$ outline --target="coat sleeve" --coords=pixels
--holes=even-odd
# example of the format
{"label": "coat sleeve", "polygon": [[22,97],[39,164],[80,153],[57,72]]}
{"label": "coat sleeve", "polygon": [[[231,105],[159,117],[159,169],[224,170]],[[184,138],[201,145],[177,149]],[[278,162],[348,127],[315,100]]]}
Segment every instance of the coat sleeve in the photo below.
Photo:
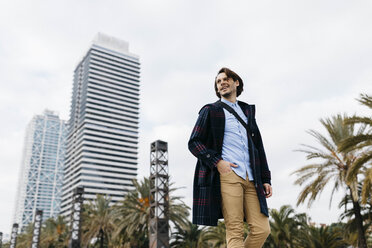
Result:
{"label": "coat sleeve", "polygon": [[210,106],[206,105],[200,110],[198,118],[191,134],[190,139],[188,143],[188,147],[191,153],[205,164],[212,169],[215,167],[218,162],[222,159],[220,155],[215,151],[207,148],[207,140],[209,135],[211,131],[210,122]]}
{"label": "coat sleeve", "polygon": [[259,143],[260,141],[259,150],[258,148],[259,153],[261,169],[261,179],[263,183],[267,183],[271,185],[271,173],[269,169],[268,165],[264,148],[261,135],[259,130],[257,127],[257,132]]}
{"label": "coat sleeve", "polygon": [[[263,143],[262,139],[255,117],[253,119],[253,123],[255,131],[257,146],[256,146],[258,150],[260,162],[261,176],[262,183],[267,183],[271,185],[271,174],[267,161]],[[253,108],[254,113],[253,116],[255,116],[255,108]]]}

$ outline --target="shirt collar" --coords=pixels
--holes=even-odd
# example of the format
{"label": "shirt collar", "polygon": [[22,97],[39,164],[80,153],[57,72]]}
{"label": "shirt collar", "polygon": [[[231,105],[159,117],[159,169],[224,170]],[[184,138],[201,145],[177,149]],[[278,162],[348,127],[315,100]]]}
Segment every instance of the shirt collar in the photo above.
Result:
{"label": "shirt collar", "polygon": [[237,100],[235,103],[233,103],[223,98],[221,98],[221,101],[227,104],[231,107],[237,107],[238,105],[237,106],[238,102]]}

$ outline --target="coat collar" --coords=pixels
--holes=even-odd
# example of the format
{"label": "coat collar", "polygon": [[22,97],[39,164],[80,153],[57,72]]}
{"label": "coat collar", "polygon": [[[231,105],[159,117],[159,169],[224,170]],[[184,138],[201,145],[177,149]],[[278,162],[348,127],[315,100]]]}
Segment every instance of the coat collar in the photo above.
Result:
{"label": "coat collar", "polygon": [[[251,105],[241,101],[237,101],[239,106],[240,106],[244,114],[250,119],[254,118],[255,112],[255,105]],[[213,105],[214,105],[218,108],[216,110],[223,113],[223,108],[220,104],[221,100],[217,100]]]}

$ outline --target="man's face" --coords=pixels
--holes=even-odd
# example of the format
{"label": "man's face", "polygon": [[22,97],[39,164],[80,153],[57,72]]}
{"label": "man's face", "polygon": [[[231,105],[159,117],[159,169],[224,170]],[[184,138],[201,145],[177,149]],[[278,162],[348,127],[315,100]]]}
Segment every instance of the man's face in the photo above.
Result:
{"label": "man's face", "polygon": [[234,94],[236,98],[237,87],[239,86],[239,81],[233,81],[233,79],[232,78],[228,78],[226,74],[224,73],[219,73],[216,78],[216,82],[217,90],[220,95],[225,98],[228,98]]}

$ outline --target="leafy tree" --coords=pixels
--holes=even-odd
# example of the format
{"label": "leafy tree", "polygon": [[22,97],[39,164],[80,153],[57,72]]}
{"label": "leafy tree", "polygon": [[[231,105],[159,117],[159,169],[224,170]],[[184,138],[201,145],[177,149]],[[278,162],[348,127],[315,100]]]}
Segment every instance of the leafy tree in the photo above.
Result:
{"label": "leafy tree", "polygon": [[116,206],[115,215],[117,222],[117,228],[114,234],[115,238],[120,234],[124,234],[129,241],[131,241],[131,244],[141,247],[148,241],[147,233],[148,229],[149,207],[150,207],[149,198],[150,189],[149,186],[149,181],[146,177],[142,182],[138,182],[137,180],[133,180],[133,182],[135,189],[127,194],[122,202],[121,202]]}
{"label": "leafy tree", "polygon": [[[342,152],[351,151],[362,151],[356,161],[352,165],[349,170],[346,176],[346,182],[351,183],[360,173],[364,177],[363,181],[362,194],[361,192],[362,199],[362,203],[366,204],[368,199],[371,194],[372,190],[372,117],[363,117],[354,115],[354,116],[345,119],[345,123],[348,125],[353,125],[357,124],[364,125],[368,128],[366,133],[360,133],[354,136],[346,138],[341,144],[338,150]],[[360,103],[372,110],[372,96],[365,94],[361,94],[359,99],[357,99]]]}
{"label": "leafy tree", "polygon": [[115,222],[115,218],[113,209],[110,205],[111,200],[110,197],[105,196],[101,195],[97,195],[96,199],[84,205],[84,209],[82,217],[82,243],[87,245],[95,241],[101,247],[107,247],[110,243],[112,234],[116,227]]}
{"label": "leafy tree", "polygon": [[204,238],[206,240],[208,240],[208,242],[213,244],[213,247],[220,248],[225,248],[226,246],[226,231],[225,222],[223,221],[219,221],[217,225],[217,226],[208,227],[205,231]]}
{"label": "leafy tree", "polygon": [[[132,247],[148,247],[148,223],[150,215],[150,182],[148,178],[145,178],[141,181],[133,180],[133,182],[135,189],[129,192],[125,197],[115,208],[115,215],[117,220],[116,224],[117,228],[114,234],[115,238],[121,238],[125,244],[129,242]],[[182,201],[182,197],[174,196],[173,193],[178,188],[172,188],[173,184],[169,184],[169,211],[170,221],[173,225],[183,227],[187,226],[186,224],[190,208]]]}
{"label": "leafy tree", "polygon": [[273,209],[270,210],[270,221],[271,233],[264,245],[264,247],[276,248],[279,247],[299,247],[298,244],[302,237],[306,233],[308,229],[308,225],[309,217],[304,213],[296,214],[294,209],[289,205],[283,205],[279,210]]}
{"label": "leafy tree", "polygon": [[313,227],[315,226],[308,226],[308,231],[302,237],[299,242],[297,247],[308,248],[346,248],[347,244],[343,238],[343,233],[341,229],[335,229],[331,230],[329,226]]}
{"label": "leafy tree", "polygon": [[304,213],[297,214],[292,207],[288,205],[284,205],[279,210],[273,209],[270,212],[270,218],[271,234],[268,238],[263,247],[266,248],[334,248],[347,248],[347,242],[343,238],[343,234],[342,230],[343,224],[339,223],[333,225],[327,226],[316,227],[310,224],[310,218]]}
{"label": "leafy tree", "polygon": [[187,227],[176,226],[176,230],[172,235],[172,239],[175,239],[171,242],[170,247],[181,248],[206,248],[209,246],[204,238],[204,232],[205,228],[201,228],[200,229],[198,225],[195,225],[190,222],[188,222],[186,226]]}
{"label": "leafy tree", "polygon": [[52,218],[47,219],[43,224],[41,231],[40,242],[40,247],[50,248],[51,247],[56,248],[60,248],[67,247],[70,235],[69,230],[67,223],[63,217],[59,215],[56,219]]}
{"label": "leafy tree", "polygon": [[358,182],[356,177],[354,180],[347,180],[347,176],[351,168],[354,168],[356,162],[360,158],[360,154],[355,151],[348,151],[339,152],[340,145],[345,139],[360,135],[365,132],[365,126],[361,126],[355,133],[355,126],[350,124],[346,125],[344,121],[347,117],[340,114],[329,118],[319,120],[323,126],[327,131],[329,138],[316,131],[312,130],[308,131],[320,144],[323,149],[308,145],[302,145],[304,148],[298,151],[306,153],[308,160],[316,161],[297,170],[293,173],[298,177],[295,183],[300,186],[304,186],[298,198],[297,205],[308,201],[308,208],[325,188],[329,184],[333,183],[333,188],[330,200],[331,204],[333,194],[341,188],[347,189],[353,203],[353,209],[358,225],[358,230],[359,246],[363,248],[367,248],[366,241],[365,232],[361,215],[360,203],[359,202],[360,198],[357,189]]}
{"label": "leafy tree", "polygon": [[270,220],[271,234],[269,240],[273,243],[274,247],[293,247],[294,238],[296,234],[296,230],[297,226],[294,218],[295,212],[292,207],[288,205],[284,205],[278,210],[274,209],[270,210],[271,222]]}
{"label": "leafy tree", "polygon": [[6,242],[2,244],[2,248],[9,248],[10,246],[10,242]]}
{"label": "leafy tree", "polygon": [[25,227],[24,231],[19,234],[18,233],[16,247],[18,248],[18,247],[22,248],[23,247],[31,247],[32,240],[33,234],[33,222],[31,222]]}
{"label": "leafy tree", "polygon": [[[349,195],[345,195],[339,204],[339,208],[344,209],[344,213],[341,214],[340,219],[343,220],[347,220],[347,223],[343,226],[345,237],[351,245],[357,246],[358,242],[358,231],[357,233],[358,223],[354,217],[354,213],[353,208],[349,208],[350,204],[352,207],[352,199]],[[366,231],[367,237],[372,235],[372,203],[369,196],[367,199],[367,204],[361,206],[361,217],[363,221],[363,227]],[[360,183],[358,186],[358,192],[360,193],[362,190],[362,186]]]}

